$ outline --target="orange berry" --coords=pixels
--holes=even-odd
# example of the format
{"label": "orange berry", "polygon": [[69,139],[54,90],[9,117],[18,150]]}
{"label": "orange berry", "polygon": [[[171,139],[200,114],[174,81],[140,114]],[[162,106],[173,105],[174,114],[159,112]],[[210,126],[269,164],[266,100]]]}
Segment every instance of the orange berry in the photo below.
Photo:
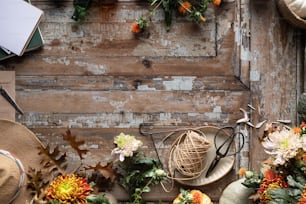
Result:
{"label": "orange berry", "polygon": [[133,33],[140,33],[142,30],[139,26],[137,22],[133,22],[131,26],[131,29]]}
{"label": "orange berry", "polygon": [[216,6],[219,6],[221,4],[221,0],[213,0],[213,4]]}
{"label": "orange berry", "polygon": [[189,10],[190,12],[191,6],[190,2],[186,1],[182,2],[184,3],[180,3],[180,7],[179,5],[178,10],[181,14],[186,14]]}

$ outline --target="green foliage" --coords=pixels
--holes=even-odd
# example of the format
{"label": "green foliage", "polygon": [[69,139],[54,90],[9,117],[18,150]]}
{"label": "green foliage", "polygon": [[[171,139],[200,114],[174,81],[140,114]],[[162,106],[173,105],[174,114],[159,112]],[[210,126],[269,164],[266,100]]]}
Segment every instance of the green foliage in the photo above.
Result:
{"label": "green foliage", "polygon": [[251,171],[251,172],[248,177],[247,175],[245,179],[242,183],[242,185],[243,185],[249,188],[253,188],[255,189],[259,188],[261,182],[263,178],[263,174],[260,172],[258,173],[254,171]]}
{"label": "green foliage", "polygon": [[73,3],[75,9],[73,14],[71,18],[76,21],[80,21],[84,19],[88,12],[88,9],[91,2],[91,0],[74,0]]}
{"label": "green foliage", "polygon": [[192,204],[193,198],[191,195],[189,190],[185,190],[181,188],[180,191],[181,195],[179,199],[179,202],[176,204]]}
{"label": "green foliage", "polygon": [[106,195],[101,194],[99,195],[91,195],[86,198],[87,202],[87,204],[110,204],[109,200],[107,200],[109,199],[104,196]]}
{"label": "green foliage", "polygon": [[119,172],[121,172],[122,177],[119,182],[126,190],[130,196],[130,200],[132,204],[139,204],[143,202],[142,198],[142,194],[150,192],[151,190],[150,185],[157,184],[164,180],[165,180],[166,176],[165,172],[161,168],[160,162],[155,159],[147,157],[141,152],[135,152],[133,157],[127,157],[124,161],[120,163],[119,168]]}

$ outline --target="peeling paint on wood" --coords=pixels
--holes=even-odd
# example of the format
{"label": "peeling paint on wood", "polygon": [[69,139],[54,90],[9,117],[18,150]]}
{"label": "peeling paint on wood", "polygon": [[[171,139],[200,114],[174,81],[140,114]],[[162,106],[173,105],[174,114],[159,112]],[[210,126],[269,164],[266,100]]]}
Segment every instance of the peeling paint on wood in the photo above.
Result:
{"label": "peeling paint on wood", "polygon": [[[273,1],[264,1],[236,0],[224,1],[221,7],[209,9],[207,24],[195,25],[178,16],[174,16],[173,26],[170,32],[166,33],[161,9],[154,18],[148,35],[136,37],[129,31],[131,22],[147,11],[147,4],[128,0],[119,1],[115,6],[103,6],[94,4],[84,22],[80,25],[69,19],[73,11],[73,0],[63,1],[57,6],[48,0],[34,0],[31,2],[46,11],[41,27],[46,44],[42,50],[30,52],[19,58],[8,60],[1,65],[1,69],[16,70],[16,100],[26,114],[18,116],[17,120],[31,128],[45,143],[60,144],[63,148],[67,148],[59,139],[61,131],[69,127],[76,131],[80,136],[88,141],[87,147],[95,151],[95,156],[107,155],[112,144],[113,136],[123,131],[135,134],[145,141],[146,151],[151,155],[162,155],[161,160],[165,163],[171,141],[165,144],[161,143],[162,135],[151,137],[140,137],[137,129],[140,123],[158,124],[163,127],[187,127],[207,125],[223,126],[232,125],[241,117],[240,107],[247,109],[247,104],[251,103],[257,109],[250,115],[254,123],[263,119],[293,119],[296,111],[296,93],[297,64],[296,56],[298,51],[296,41],[297,31],[290,27],[280,18]],[[217,201],[224,187],[237,177],[236,170],[241,166],[256,166],[264,156],[258,151],[260,147],[256,138],[257,131],[248,130],[245,149],[237,157],[235,169],[216,183],[200,188]],[[176,185],[174,192],[161,194],[163,199],[170,202],[178,191],[180,185]],[[158,187],[152,196],[157,195],[162,189]],[[158,146],[156,154],[153,144]],[[253,133],[249,140],[249,132]]]}

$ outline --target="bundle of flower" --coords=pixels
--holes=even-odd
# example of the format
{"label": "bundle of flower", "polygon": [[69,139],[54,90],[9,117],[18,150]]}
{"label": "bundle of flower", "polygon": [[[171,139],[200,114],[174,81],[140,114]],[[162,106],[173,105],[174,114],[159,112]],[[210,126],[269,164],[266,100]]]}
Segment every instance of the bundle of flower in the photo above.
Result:
{"label": "bundle of flower", "polygon": [[180,189],[180,194],[174,199],[173,204],[213,204],[210,198],[204,193],[199,190],[188,190]]}
{"label": "bundle of flower", "polygon": [[[63,133],[63,138],[69,145],[76,152],[80,159],[80,165],[72,171],[67,170],[68,165],[67,162],[67,152],[61,149],[57,145],[53,150],[49,145],[45,147],[39,147],[39,154],[41,157],[41,167],[37,169],[32,168],[27,172],[28,182],[27,186],[33,196],[30,204],[115,204],[117,203],[114,197],[108,193],[104,193],[115,180],[115,176],[110,163],[104,166],[100,164],[100,161],[94,166],[85,165],[84,160],[84,155],[90,151],[81,147],[86,141],[76,139],[76,136],[72,135],[71,131],[68,129],[64,135]],[[99,191],[103,188],[103,192]]]}
{"label": "bundle of flower", "polygon": [[159,184],[166,179],[166,172],[162,169],[161,164],[157,159],[152,158],[148,157],[141,151],[138,149],[143,145],[142,141],[138,140],[133,136],[122,133],[114,138],[114,142],[116,145],[112,152],[113,155],[119,155],[119,160],[113,163],[116,165],[118,174],[121,175],[119,182],[122,186],[128,193],[130,197],[130,203],[135,204],[139,204],[143,201],[142,197],[143,193],[147,193],[151,191],[151,185]]}
{"label": "bundle of flower", "polygon": [[256,190],[256,194],[252,195],[251,198],[259,203],[266,204],[306,204],[306,125],[304,122],[298,127],[291,128],[287,126],[271,124],[267,125],[263,136],[262,145],[266,153],[270,155],[268,159],[262,163],[262,168],[260,172],[250,171],[243,169],[239,170],[240,175],[244,176],[245,180],[242,184],[249,188],[253,188]]}
{"label": "bundle of flower", "polygon": [[154,15],[157,9],[160,7],[163,9],[165,18],[164,18],[166,26],[166,30],[169,31],[171,27],[173,14],[177,11],[181,15],[185,16],[188,19],[194,22],[206,22],[205,13],[210,5],[217,6],[221,5],[221,0],[173,0],[175,1],[167,0],[148,0],[152,8],[147,16],[142,17],[138,19],[132,24],[131,29],[133,33],[139,33],[145,30],[148,26],[148,22]]}

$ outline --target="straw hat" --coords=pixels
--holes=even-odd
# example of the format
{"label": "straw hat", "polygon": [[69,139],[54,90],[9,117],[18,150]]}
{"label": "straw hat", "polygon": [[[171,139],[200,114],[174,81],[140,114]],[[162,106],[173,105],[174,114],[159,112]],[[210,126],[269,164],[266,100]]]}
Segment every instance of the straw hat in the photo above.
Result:
{"label": "straw hat", "polygon": [[304,0],[278,0],[277,2],[279,10],[282,15],[288,22],[297,27],[302,29],[306,29],[306,4]]}
{"label": "straw hat", "polygon": [[40,164],[40,160],[37,147],[43,144],[37,139],[34,133],[21,124],[7,120],[0,120],[0,189],[0,204],[28,204],[31,199],[30,195],[26,188],[27,182],[27,176],[24,174],[29,171],[29,167],[33,168],[38,169]]}

